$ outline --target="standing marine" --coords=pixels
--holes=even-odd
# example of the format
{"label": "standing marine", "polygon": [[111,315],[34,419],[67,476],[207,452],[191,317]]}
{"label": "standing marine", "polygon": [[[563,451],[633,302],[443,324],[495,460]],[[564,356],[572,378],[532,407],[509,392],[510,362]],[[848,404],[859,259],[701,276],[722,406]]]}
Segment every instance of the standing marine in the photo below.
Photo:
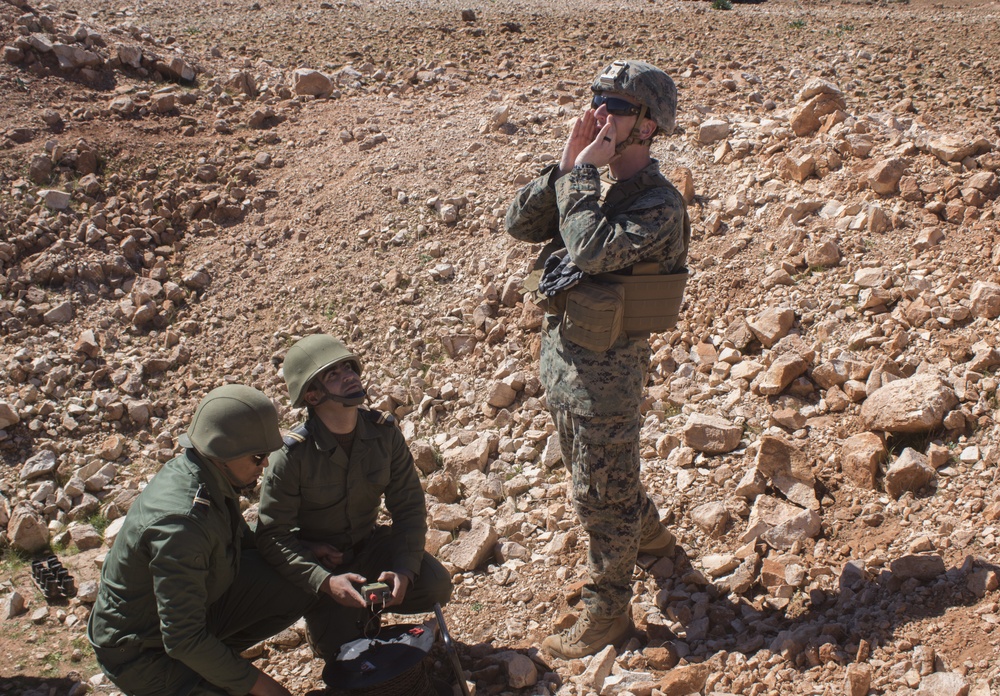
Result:
{"label": "standing marine", "polygon": [[[356,587],[364,582],[384,582],[392,588],[385,606],[400,614],[431,612],[436,603],[446,604],[451,594],[451,577],[441,563],[424,550],[427,529],[425,498],[410,450],[391,415],[360,408],[366,399],[360,359],[340,341],[328,335],[318,334],[302,338],[289,349],[282,368],[293,407],[308,406],[308,420],[289,435],[263,480],[257,538],[262,553],[289,581],[319,597],[317,606],[305,615],[310,641],[317,652],[328,661],[337,657],[341,646],[362,636],[367,615],[366,603]],[[392,525],[377,523],[383,500]]]}
{"label": "standing marine", "polygon": [[550,165],[520,191],[506,213],[506,231],[519,241],[548,243],[524,286],[544,308],[540,373],[564,458],[571,472],[573,505],[589,537],[588,581],[581,592],[584,608],[573,627],[544,639],[543,649],[564,660],[596,653],[607,645],[621,643],[634,631],[629,613],[632,574],[638,553],[672,557],[676,543],[640,482],[639,437],[641,423],[640,407],[650,359],[649,332],[666,330],[676,323],[685,284],[690,226],[683,197],[661,173],[649,150],[655,135],[673,133],[678,92],[670,76],[646,62],[617,60],[606,67],[592,83],[592,104],[575,123],[558,164]]}
{"label": "standing marine", "polygon": [[315,599],[283,578],[253,549],[253,536],[240,511],[239,494],[253,489],[271,453],[282,445],[277,413],[269,398],[255,389],[240,385],[228,385],[212,390],[199,404],[186,434],[177,439],[186,452],[166,463],[134,501],[103,565],[98,595],[89,619],[88,636],[103,672],[128,696],[175,696],[179,694],[252,694],[256,696],[291,696],[287,689],[239,655],[244,649],[287,628],[304,614]]}

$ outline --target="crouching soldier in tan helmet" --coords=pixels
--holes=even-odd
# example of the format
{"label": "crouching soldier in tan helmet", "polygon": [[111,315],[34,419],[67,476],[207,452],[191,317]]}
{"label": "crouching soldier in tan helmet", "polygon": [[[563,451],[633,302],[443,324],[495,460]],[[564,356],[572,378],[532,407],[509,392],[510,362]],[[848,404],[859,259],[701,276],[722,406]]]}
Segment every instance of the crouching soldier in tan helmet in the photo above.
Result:
{"label": "crouching soldier in tan helmet", "polygon": [[[311,335],[291,346],[282,368],[293,407],[308,406],[308,420],[288,436],[263,481],[257,539],[263,555],[298,586],[320,596],[317,607],[305,615],[312,648],[327,660],[335,659],[342,644],[360,638],[367,605],[356,587],[365,582],[384,582],[392,588],[385,607],[398,614],[431,612],[435,603],[445,604],[451,596],[451,578],[440,562],[424,551],[427,526],[424,494],[408,446],[391,415],[360,408],[366,399],[360,360],[343,343],[327,335]],[[388,527],[375,524],[383,499],[392,523]]]}
{"label": "crouching soldier in tan helmet", "polygon": [[632,629],[628,608],[632,594],[631,579],[638,553],[671,557],[675,548],[674,536],[660,522],[658,511],[641,484],[639,459],[640,407],[650,359],[649,333],[669,329],[676,323],[687,276],[685,268],[690,232],[683,196],[662,175],[649,150],[654,137],[674,129],[677,95],[672,79],[662,71],[642,61],[614,61],[592,83],[593,103],[575,123],[559,161],[522,189],[506,212],[506,231],[518,240],[548,244],[524,286],[547,311],[542,326],[540,375],[566,464],[572,475],[572,495],[576,511],[589,537],[588,580],[582,591],[584,610],[570,629],[544,639],[543,648],[558,658],[578,658],[626,640]]}
{"label": "crouching soldier in tan helmet", "polygon": [[271,452],[282,445],[276,410],[265,394],[244,385],[227,385],[211,391],[198,406],[187,433],[178,439],[187,452],[167,462],[135,500],[103,566],[99,593],[89,620],[88,635],[102,669],[119,688],[130,696],[174,696],[178,694],[252,694],[260,696],[291,696],[287,689],[239,655],[244,649],[291,626],[316,600],[284,579],[252,548],[253,536],[240,513],[239,492],[254,488]]}

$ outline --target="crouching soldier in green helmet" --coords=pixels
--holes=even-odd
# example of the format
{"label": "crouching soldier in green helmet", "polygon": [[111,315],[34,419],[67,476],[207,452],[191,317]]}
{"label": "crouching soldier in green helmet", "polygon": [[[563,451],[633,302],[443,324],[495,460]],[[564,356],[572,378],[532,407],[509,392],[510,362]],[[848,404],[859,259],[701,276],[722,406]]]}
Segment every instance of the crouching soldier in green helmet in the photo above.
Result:
{"label": "crouching soldier in green helmet", "polygon": [[[308,420],[286,438],[263,480],[257,538],[262,554],[290,580],[319,596],[318,606],[306,614],[309,637],[315,651],[328,661],[337,657],[342,644],[362,637],[366,603],[356,586],[366,582],[384,582],[392,588],[385,607],[398,614],[431,612],[435,603],[445,604],[451,596],[451,577],[438,560],[424,551],[427,527],[424,495],[409,448],[391,415],[360,408],[366,399],[360,360],[341,342],[327,335],[310,335],[293,344],[284,360],[283,372],[293,407],[308,406]],[[392,523],[387,527],[376,523],[383,498]]]}
{"label": "crouching soldier in green helmet", "polygon": [[283,630],[300,618],[316,600],[284,579],[252,548],[253,536],[240,511],[238,494],[254,487],[271,453],[282,445],[276,410],[265,394],[246,386],[228,385],[212,390],[199,404],[186,434],[178,438],[186,453],[167,462],[135,500],[103,565],[99,592],[89,620],[88,636],[102,669],[119,688],[130,696],[251,694],[261,696],[290,696],[290,692],[239,654],[248,647]]}
{"label": "crouching soldier in green helmet", "polygon": [[517,240],[548,244],[524,286],[547,311],[541,328],[541,378],[567,467],[571,472],[574,507],[589,537],[588,580],[582,591],[584,610],[573,627],[544,639],[543,646],[553,656],[569,659],[596,653],[607,645],[623,643],[632,630],[628,608],[632,593],[632,576],[638,553],[672,557],[676,542],[641,484],[639,455],[640,409],[651,354],[649,333],[669,329],[676,323],[684,287],[690,227],[683,197],[661,173],[649,150],[654,137],[673,132],[678,94],[672,79],[661,70],[645,62],[618,60],[607,66],[592,83],[593,101],[574,125],[560,159],[523,187],[506,212],[506,231]]}

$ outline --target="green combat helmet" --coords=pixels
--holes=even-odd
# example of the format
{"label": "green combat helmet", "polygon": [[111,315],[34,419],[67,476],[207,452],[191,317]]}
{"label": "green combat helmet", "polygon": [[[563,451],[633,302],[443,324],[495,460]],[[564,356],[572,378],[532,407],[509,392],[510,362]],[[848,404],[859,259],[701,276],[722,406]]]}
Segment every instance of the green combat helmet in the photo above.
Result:
{"label": "green combat helmet", "polygon": [[674,131],[677,105],[677,91],[674,82],[665,72],[646,62],[618,60],[605,67],[595,80],[591,88],[594,93],[606,92],[626,95],[639,102],[643,106],[630,137],[619,148],[637,142],[645,145],[648,141],[641,141],[637,136],[639,124],[645,116],[652,119],[667,136]]}
{"label": "green combat helmet", "polygon": [[[327,368],[345,361],[350,361],[355,372],[360,376],[363,372],[359,358],[340,341],[326,334],[314,334],[301,339],[290,348],[283,363],[283,372],[293,408],[304,406],[304,397],[312,380]],[[363,402],[365,394],[363,389],[360,394],[340,396],[327,393],[326,397],[350,405],[357,405]]]}
{"label": "green combat helmet", "polygon": [[281,448],[283,443],[276,409],[270,399],[261,392],[248,386],[232,384],[219,387],[208,393],[198,406],[187,432],[177,439],[181,447],[190,448],[209,458],[224,461],[234,460],[247,455],[269,453]]}

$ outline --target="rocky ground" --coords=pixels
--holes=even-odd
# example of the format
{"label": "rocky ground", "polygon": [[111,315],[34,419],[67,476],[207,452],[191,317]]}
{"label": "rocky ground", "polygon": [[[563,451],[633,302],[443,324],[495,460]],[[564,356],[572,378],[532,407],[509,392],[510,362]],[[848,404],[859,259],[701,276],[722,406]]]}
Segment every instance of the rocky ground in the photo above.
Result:
{"label": "rocky ground", "polygon": [[[111,693],[87,647],[84,628],[102,557],[141,485],[178,450],[176,442],[201,395],[224,382],[251,383],[275,399],[287,428],[296,424],[279,371],[284,352],[297,337],[322,330],[341,336],[363,355],[374,407],[395,412],[412,445],[429,494],[432,549],[453,568],[456,591],[446,614],[476,693],[982,695],[1000,693],[998,561],[1000,521],[997,317],[1000,313],[1000,98],[998,2],[806,3],[777,0],[718,10],[709,2],[627,0],[589,8],[561,2],[407,2],[159,0],[130,4],[78,0],[42,5],[6,0],[0,4],[0,135],[0,527],[0,694]],[[677,133],[654,144],[654,153],[689,200],[694,229],[687,300],[677,330],[656,336],[643,434],[643,479],[684,546],[673,560],[639,559],[633,615],[641,634],[626,646],[583,661],[550,661],[535,648],[554,625],[565,625],[584,573],[586,540],[575,518],[537,375],[538,311],[518,295],[519,281],[536,250],[504,235],[502,214],[518,187],[559,154],[571,120],[588,101],[589,81],[604,63],[637,56],[669,69],[681,92]],[[299,694],[320,686],[320,668],[295,630],[257,649],[257,663]],[[50,545],[76,579],[78,597],[47,602],[32,584],[29,561]]]}

